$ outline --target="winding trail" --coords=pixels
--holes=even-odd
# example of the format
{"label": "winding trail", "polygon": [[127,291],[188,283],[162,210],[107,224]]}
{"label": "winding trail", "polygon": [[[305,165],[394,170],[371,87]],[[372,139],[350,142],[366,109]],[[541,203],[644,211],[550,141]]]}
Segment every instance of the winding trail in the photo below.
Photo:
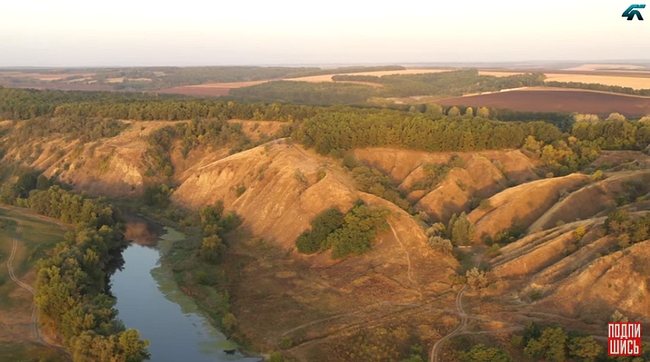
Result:
{"label": "winding trail", "polygon": [[420,286],[413,280],[411,270],[411,265],[410,256],[408,252],[401,241],[392,225],[388,223],[395,238],[397,240],[401,247],[404,251],[406,255],[407,261],[407,277],[412,284],[414,285],[418,292],[420,296],[420,299],[423,299],[423,295]]}
{"label": "winding trail", "polygon": [[[33,295],[35,295],[35,291],[33,287],[19,280],[16,276],[12,264],[17,252],[18,244],[18,240],[15,235],[19,230],[22,225],[20,220],[16,219],[18,225],[17,225],[12,241],[12,248],[11,253],[6,263],[8,273],[12,281],[22,288],[26,290]],[[31,317],[31,328],[33,337],[41,344],[51,347],[58,350],[63,351],[60,346],[49,344],[43,337],[40,332],[38,318],[38,309],[37,304],[33,302]]]}
{"label": "winding trail", "polygon": [[436,342],[433,346],[431,350],[430,358],[430,362],[438,362],[438,354],[443,342],[457,335],[466,327],[468,318],[462,307],[462,296],[467,288],[467,284],[457,292],[455,303],[457,313],[461,318],[461,322],[458,327],[448,334],[444,336]]}
{"label": "winding trail", "polygon": [[[18,241],[14,234],[12,241],[12,248],[11,253],[6,263],[7,269],[10,277],[17,285],[31,293],[33,295],[35,295],[35,291],[33,287],[20,281],[16,276],[12,264],[17,252]],[[31,324],[32,334],[35,339],[42,344],[47,344],[40,334],[38,323],[38,311],[37,306],[34,302],[32,309],[31,318]],[[21,220],[16,220],[18,225],[15,232],[16,234],[21,226]]]}

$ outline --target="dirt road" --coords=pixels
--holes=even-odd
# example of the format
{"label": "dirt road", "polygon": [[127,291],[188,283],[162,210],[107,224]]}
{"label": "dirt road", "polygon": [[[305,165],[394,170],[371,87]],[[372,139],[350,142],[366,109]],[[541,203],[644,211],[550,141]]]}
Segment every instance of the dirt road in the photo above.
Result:
{"label": "dirt road", "polygon": [[[33,295],[35,295],[35,291],[33,287],[20,281],[16,276],[12,264],[16,254],[18,245],[18,241],[15,235],[12,239],[12,248],[11,253],[6,263],[8,272],[11,279],[13,281],[19,286],[24,289],[28,291]],[[34,302],[32,309],[31,320],[31,327],[33,336],[36,340],[42,344],[47,344],[41,336],[38,324],[38,311],[37,306]],[[21,221],[17,220],[18,224],[16,228],[17,233],[21,225]]]}
{"label": "dirt road", "polygon": [[455,304],[457,313],[461,317],[461,322],[458,327],[448,334],[444,336],[439,340],[435,343],[431,350],[430,358],[430,362],[438,362],[438,354],[441,347],[444,342],[457,335],[464,329],[467,324],[468,319],[462,307],[462,296],[466,289],[467,289],[467,285],[464,285],[459,291],[456,296]]}

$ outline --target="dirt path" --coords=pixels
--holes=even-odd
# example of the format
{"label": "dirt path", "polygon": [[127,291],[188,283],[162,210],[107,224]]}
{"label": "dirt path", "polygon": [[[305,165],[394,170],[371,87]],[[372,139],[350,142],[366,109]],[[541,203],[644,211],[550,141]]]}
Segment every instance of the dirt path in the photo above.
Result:
{"label": "dirt path", "polygon": [[408,252],[401,241],[392,225],[389,222],[388,224],[390,227],[393,234],[393,235],[400,245],[400,246],[404,251],[406,255],[407,261],[407,277],[412,284],[414,285],[417,290],[419,294],[421,299],[423,298],[423,295],[419,285],[413,280],[411,270],[411,265],[410,256]]}
{"label": "dirt path", "polygon": [[[10,277],[17,285],[26,290],[33,295],[35,295],[35,291],[33,287],[19,280],[16,276],[12,264],[17,252],[18,244],[18,240],[14,234],[12,241],[12,248],[11,253],[6,263],[7,269]],[[31,317],[31,327],[33,336],[37,342],[43,345],[48,346],[64,353],[67,355],[67,352],[59,346],[48,343],[43,337],[40,332],[38,318],[38,309],[37,304],[33,302]],[[19,219],[15,219],[17,222],[17,226],[15,230],[17,234],[22,224]]]}
{"label": "dirt path", "polygon": [[457,313],[461,318],[461,322],[458,327],[448,334],[444,336],[435,343],[431,350],[430,362],[437,362],[439,350],[443,342],[457,335],[466,327],[468,318],[464,311],[462,307],[462,296],[466,289],[467,289],[467,285],[465,285],[459,291],[456,296],[455,304]]}
{"label": "dirt path", "polygon": [[[18,245],[18,241],[14,234],[14,236],[12,239],[12,248],[11,253],[6,263],[8,272],[11,279],[13,281],[19,286],[29,292],[33,295],[35,295],[35,291],[33,287],[24,283],[17,278],[14,271],[12,264],[16,254]],[[38,312],[36,304],[34,303],[32,308],[31,319],[31,325],[32,333],[34,337],[39,343],[43,344],[47,344],[42,337],[38,325]],[[22,225],[20,220],[16,220],[18,224],[16,228],[16,234]]]}

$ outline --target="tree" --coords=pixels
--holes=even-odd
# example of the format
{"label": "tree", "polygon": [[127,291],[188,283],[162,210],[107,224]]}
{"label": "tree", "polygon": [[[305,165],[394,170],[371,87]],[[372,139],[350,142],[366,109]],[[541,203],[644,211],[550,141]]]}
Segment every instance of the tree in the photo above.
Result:
{"label": "tree", "polygon": [[453,244],[449,239],[445,239],[439,236],[431,236],[428,241],[429,245],[435,250],[445,255],[451,255],[453,250]]}
{"label": "tree", "polygon": [[489,284],[489,279],[485,271],[480,271],[475,267],[466,272],[466,278],[467,282],[471,287],[472,289],[476,290],[486,288]]}
{"label": "tree", "polygon": [[18,197],[22,198],[26,198],[29,196],[29,192],[37,187],[37,173],[33,172],[28,172],[19,176],[19,177],[15,185],[15,189]]}
{"label": "tree", "polygon": [[524,350],[525,355],[529,357],[542,357],[554,362],[563,362],[566,357],[566,344],[568,337],[564,332],[561,327],[552,327],[548,328],[545,328],[538,339],[533,338],[529,340]]}
{"label": "tree", "polygon": [[217,263],[220,259],[223,252],[226,248],[223,244],[221,238],[217,235],[211,235],[203,238],[202,245],[200,249],[199,254],[204,260],[210,263]]}
{"label": "tree", "polygon": [[235,328],[237,324],[237,322],[235,316],[231,313],[227,313],[222,319],[222,324],[227,331],[232,332]]}
{"label": "tree", "polygon": [[465,116],[469,117],[473,117],[474,116],[474,112],[472,107],[468,107],[465,112]]}
{"label": "tree", "polygon": [[486,107],[479,107],[477,111],[477,116],[485,118],[489,118],[490,114],[490,112],[488,108]]}
{"label": "tree", "polygon": [[585,226],[581,225],[576,228],[573,233],[573,237],[575,241],[580,241],[586,233],[586,231],[587,231]]}
{"label": "tree", "polygon": [[47,190],[51,185],[50,180],[44,175],[42,174],[38,176],[36,184],[36,189],[41,190]]}
{"label": "tree", "polygon": [[622,121],[620,122],[626,121],[626,117],[624,115],[614,112],[616,113],[611,113],[606,119],[606,121]]}
{"label": "tree", "polygon": [[458,107],[454,106],[448,110],[447,115],[451,117],[455,117],[460,115],[460,111]]}
{"label": "tree", "polygon": [[505,351],[499,348],[488,347],[483,344],[477,344],[472,347],[469,351],[461,352],[459,355],[459,359],[464,362],[511,362],[512,360],[511,356]]}
{"label": "tree", "polygon": [[529,135],[526,139],[526,140],[523,147],[524,149],[534,153],[535,155],[539,156],[541,153],[541,148],[544,144],[545,143],[541,141],[537,141],[533,135]]}
{"label": "tree", "polygon": [[468,245],[472,243],[474,239],[474,226],[473,226],[465,212],[463,212],[457,219],[453,221],[449,228],[451,231],[451,238],[452,242],[456,245]]}
{"label": "tree", "polygon": [[593,337],[589,336],[584,337],[575,337],[570,339],[568,346],[569,352],[569,356],[578,358],[585,362],[591,362],[595,360],[603,351],[603,347],[595,341]]}

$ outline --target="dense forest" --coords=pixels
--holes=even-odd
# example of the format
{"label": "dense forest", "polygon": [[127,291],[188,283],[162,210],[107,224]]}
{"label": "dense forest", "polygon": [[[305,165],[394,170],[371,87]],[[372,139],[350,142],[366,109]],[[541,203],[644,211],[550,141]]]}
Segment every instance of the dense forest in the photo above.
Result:
{"label": "dense forest", "polygon": [[147,341],[141,341],[138,330],[126,329],[117,316],[114,298],[109,295],[107,278],[123,264],[121,253],[128,243],[124,236],[125,226],[120,214],[103,199],[93,199],[63,189],[42,175],[37,176],[33,171],[20,176],[15,184],[3,183],[2,201],[29,208],[40,214],[75,225],[74,230],[67,233],[64,240],[57,245],[49,257],[38,261],[35,300],[39,308],[39,320],[45,328],[59,336],[74,362],[135,362],[148,360]]}
{"label": "dense forest", "polygon": [[229,98],[242,101],[260,101],[265,102],[269,101],[303,104],[330,105],[337,104],[355,104],[364,103],[368,98],[374,94],[374,88],[370,86],[365,85],[342,83],[320,82],[274,81],[252,86],[232,89],[229,91]]}

